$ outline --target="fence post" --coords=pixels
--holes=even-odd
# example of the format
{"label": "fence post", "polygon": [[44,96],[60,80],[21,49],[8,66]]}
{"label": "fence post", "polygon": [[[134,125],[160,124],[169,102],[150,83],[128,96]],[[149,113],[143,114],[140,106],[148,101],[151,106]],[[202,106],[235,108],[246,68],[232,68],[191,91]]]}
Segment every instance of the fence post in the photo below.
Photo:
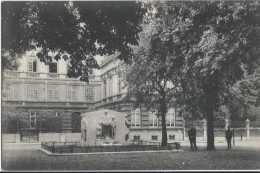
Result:
{"label": "fence post", "polygon": [[227,130],[229,125],[229,121],[226,117],[225,122],[225,130]]}
{"label": "fence post", "polygon": [[206,141],[207,137],[207,120],[205,118],[201,121],[203,121],[203,140]]}
{"label": "fence post", "polygon": [[250,137],[250,121],[247,117],[246,121],[246,125],[247,139],[251,138]]}

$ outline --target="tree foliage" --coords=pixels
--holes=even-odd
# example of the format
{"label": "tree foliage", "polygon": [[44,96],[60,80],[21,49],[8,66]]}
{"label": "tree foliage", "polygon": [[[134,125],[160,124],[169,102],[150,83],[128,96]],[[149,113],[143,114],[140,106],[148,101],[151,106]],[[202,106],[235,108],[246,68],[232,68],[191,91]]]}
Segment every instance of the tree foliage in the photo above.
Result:
{"label": "tree foliage", "polygon": [[251,120],[254,120],[259,118],[259,113],[258,109],[260,108],[259,101],[260,85],[260,73],[259,68],[252,74],[247,76],[243,79],[237,82],[232,88],[230,92],[233,96],[229,98],[227,105],[230,110],[231,115],[231,119],[236,119],[240,118],[240,119],[244,120],[248,118]]}
{"label": "tree foliage", "polygon": [[6,2],[2,3],[2,49],[13,54],[22,53],[27,50],[38,47],[41,48],[37,55],[40,60],[47,63],[51,61],[50,52],[54,52],[56,61],[61,58],[68,59],[70,68],[68,73],[70,77],[76,77],[80,76],[82,80],[88,80],[88,75],[92,68],[97,68],[98,66],[94,58],[97,54],[101,55],[112,54],[116,51],[121,52],[121,58],[127,58],[131,53],[130,45],[137,45],[138,34],[141,30],[139,23],[142,18],[144,10],[141,4],[134,1],[124,2],[61,2]]}
{"label": "tree foliage", "polygon": [[[182,55],[183,48],[178,45],[184,41],[177,38],[178,33],[177,31],[179,27],[185,27],[186,23],[179,19],[173,17],[178,13],[176,11],[169,16],[165,16],[165,11],[162,9],[156,8],[158,4],[155,6],[148,4],[148,12],[147,12],[142,25],[143,31],[140,35],[139,47],[134,48],[134,56],[130,65],[129,68],[127,80],[129,84],[129,93],[132,97],[134,95],[137,103],[145,105],[148,109],[153,109],[158,111],[158,115],[162,120],[162,141],[161,145],[167,145],[166,114],[170,106],[175,105],[175,95],[179,92],[180,88],[181,71],[178,69],[184,68],[185,60]],[[169,33],[165,30],[168,24],[166,20],[169,19],[173,20],[171,24],[173,37],[169,38]]]}
{"label": "tree foliage", "polygon": [[[234,84],[243,79],[248,75],[253,73],[259,65],[260,41],[260,9],[259,2],[255,1],[243,2],[235,2],[209,1],[207,2],[154,2],[155,16],[153,20],[159,23],[159,28],[156,32],[152,34],[152,38],[149,42],[151,46],[151,54],[147,54],[148,59],[137,63],[142,72],[136,70],[140,83],[137,83],[137,88],[145,84],[147,75],[147,68],[149,73],[149,69],[155,72],[159,71],[158,75],[167,74],[163,72],[171,69],[170,76],[174,82],[175,90],[175,98],[180,107],[189,112],[194,116],[198,113],[202,113],[207,120],[208,134],[208,150],[214,149],[214,112],[218,111],[221,105],[226,105],[232,96],[230,91]],[[158,68],[150,65],[154,62],[154,58],[157,66],[162,62],[166,64],[161,72]],[[155,82],[156,78],[150,78],[151,81]],[[158,78],[163,82],[163,78]]]}

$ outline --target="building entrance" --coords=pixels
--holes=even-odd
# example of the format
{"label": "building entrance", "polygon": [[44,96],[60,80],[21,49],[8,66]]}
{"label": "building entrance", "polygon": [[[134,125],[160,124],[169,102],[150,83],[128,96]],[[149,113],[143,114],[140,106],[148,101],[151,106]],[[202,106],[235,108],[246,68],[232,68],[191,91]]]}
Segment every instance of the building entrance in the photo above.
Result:
{"label": "building entrance", "polygon": [[106,125],[102,124],[102,136],[105,138],[114,138],[114,130],[112,126],[113,125]]}

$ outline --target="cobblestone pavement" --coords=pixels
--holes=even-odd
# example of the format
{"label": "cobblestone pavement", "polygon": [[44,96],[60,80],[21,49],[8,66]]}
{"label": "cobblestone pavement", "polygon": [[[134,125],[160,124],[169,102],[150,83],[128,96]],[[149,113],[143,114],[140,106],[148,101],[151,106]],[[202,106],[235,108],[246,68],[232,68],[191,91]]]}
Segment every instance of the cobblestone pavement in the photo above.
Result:
{"label": "cobblestone pavement", "polygon": [[226,150],[226,143],[216,142],[216,151],[205,151],[206,143],[204,142],[198,141],[199,152],[191,152],[189,148],[188,141],[183,142],[182,144],[184,151],[175,153],[171,152],[165,153],[119,153],[113,154],[91,155],[58,156],[49,156],[39,150],[40,145],[36,144],[4,144],[2,152],[2,169],[7,170],[210,170],[222,170],[229,169],[233,170],[237,169],[242,170],[246,170],[251,169],[256,170],[260,170],[260,149],[258,139],[252,139],[245,141],[237,142],[235,146],[230,150]]}

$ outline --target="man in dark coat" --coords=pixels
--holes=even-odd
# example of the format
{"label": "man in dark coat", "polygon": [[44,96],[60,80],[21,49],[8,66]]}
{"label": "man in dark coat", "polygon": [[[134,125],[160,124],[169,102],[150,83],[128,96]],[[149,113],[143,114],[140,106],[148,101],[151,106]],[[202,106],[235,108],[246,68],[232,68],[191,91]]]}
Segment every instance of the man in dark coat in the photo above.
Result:
{"label": "man in dark coat", "polygon": [[231,149],[231,141],[233,134],[231,130],[230,131],[230,127],[229,126],[225,133],[228,147],[228,149]]}
{"label": "man in dark coat", "polygon": [[191,150],[194,151],[194,150],[197,151],[196,140],[196,130],[193,126],[188,132],[188,135],[189,137]]}
{"label": "man in dark coat", "polygon": [[193,147],[195,151],[197,151],[196,140],[196,129],[197,128],[193,127],[192,126],[191,131],[192,137],[191,135],[192,139]]}
{"label": "man in dark coat", "polygon": [[188,131],[188,135],[190,143],[190,147],[193,152],[193,147],[192,136],[192,132],[191,127]]}

